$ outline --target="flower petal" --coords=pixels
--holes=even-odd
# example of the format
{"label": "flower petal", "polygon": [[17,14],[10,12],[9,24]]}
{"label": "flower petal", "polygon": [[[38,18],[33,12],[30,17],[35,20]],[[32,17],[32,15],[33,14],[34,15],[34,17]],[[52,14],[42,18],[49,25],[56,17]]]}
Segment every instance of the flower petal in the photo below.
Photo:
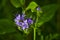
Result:
{"label": "flower petal", "polygon": [[32,24],[33,24],[33,22],[31,18],[27,19],[27,21],[29,25]]}
{"label": "flower petal", "polygon": [[18,14],[18,16],[14,19],[20,20],[20,14]]}
{"label": "flower petal", "polygon": [[27,28],[29,28],[28,23],[22,23],[22,28],[23,30]]}
{"label": "flower petal", "polygon": [[27,23],[27,20],[22,21],[25,23]]}

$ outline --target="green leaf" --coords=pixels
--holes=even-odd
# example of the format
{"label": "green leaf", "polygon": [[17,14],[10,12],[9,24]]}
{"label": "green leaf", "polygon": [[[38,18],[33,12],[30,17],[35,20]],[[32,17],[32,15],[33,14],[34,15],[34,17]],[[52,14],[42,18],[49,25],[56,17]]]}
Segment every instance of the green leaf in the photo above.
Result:
{"label": "green leaf", "polygon": [[[17,33],[19,32],[14,32],[12,33],[8,33],[4,35],[0,35],[0,40],[13,40],[11,39],[16,40],[24,40],[24,36],[21,32]],[[25,37],[25,39],[26,39],[26,38]]]}
{"label": "green leaf", "polygon": [[28,6],[26,9],[26,11],[30,9],[31,9],[32,12],[34,12],[34,10],[38,5],[34,2],[32,1]]}
{"label": "green leaf", "polygon": [[17,8],[21,7],[20,1],[18,0],[11,0],[12,5]]}
{"label": "green leaf", "polygon": [[17,8],[18,8],[24,5],[25,1],[26,0],[11,0],[12,5]]}
{"label": "green leaf", "polygon": [[19,0],[22,6],[23,5],[25,4],[25,0]]}
{"label": "green leaf", "polygon": [[43,6],[42,8],[44,13],[43,14],[39,19],[37,26],[40,26],[51,19],[54,15],[57,9],[58,8],[56,4],[50,4],[52,5]]}
{"label": "green leaf", "polygon": [[0,19],[0,34],[2,34],[14,32],[16,31],[14,23],[10,20],[6,19]]}
{"label": "green leaf", "polygon": [[16,34],[13,34],[15,38],[15,40],[24,40],[23,34],[19,33],[14,33]]}

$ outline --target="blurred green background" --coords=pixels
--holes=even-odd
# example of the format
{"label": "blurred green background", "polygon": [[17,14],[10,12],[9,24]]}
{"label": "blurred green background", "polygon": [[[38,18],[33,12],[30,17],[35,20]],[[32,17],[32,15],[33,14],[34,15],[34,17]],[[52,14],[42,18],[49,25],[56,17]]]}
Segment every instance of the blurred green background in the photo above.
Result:
{"label": "blurred green background", "polygon": [[[16,16],[17,11],[21,11],[21,8],[16,8],[11,4],[10,0],[0,0],[0,40],[33,40],[33,31],[31,31],[31,33],[27,35],[26,35],[22,32],[18,30],[14,22],[15,14]],[[55,14],[51,20],[45,23],[40,27],[39,28],[37,31],[36,38],[37,36],[36,40],[60,40],[60,8],[58,8],[58,9],[55,13]],[[42,7],[43,6],[47,5],[54,4],[60,5],[60,0],[25,0],[25,8],[31,1],[35,1],[38,5]],[[41,36],[40,34],[41,31]]]}

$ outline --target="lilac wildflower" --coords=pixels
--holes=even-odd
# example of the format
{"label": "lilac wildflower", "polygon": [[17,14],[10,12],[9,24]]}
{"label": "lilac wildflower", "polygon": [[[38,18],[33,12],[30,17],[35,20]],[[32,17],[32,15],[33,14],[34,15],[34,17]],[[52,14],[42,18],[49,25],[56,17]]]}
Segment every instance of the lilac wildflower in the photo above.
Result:
{"label": "lilac wildflower", "polygon": [[40,10],[40,7],[37,7],[37,10]]}
{"label": "lilac wildflower", "polygon": [[[33,24],[33,20],[29,19],[31,18],[27,19],[23,18],[26,16],[23,14],[22,15],[18,14],[18,16],[16,16],[15,20],[14,20],[17,26],[19,26],[24,30],[30,27],[29,26],[30,24]],[[29,24],[29,25],[28,25],[28,24]]]}

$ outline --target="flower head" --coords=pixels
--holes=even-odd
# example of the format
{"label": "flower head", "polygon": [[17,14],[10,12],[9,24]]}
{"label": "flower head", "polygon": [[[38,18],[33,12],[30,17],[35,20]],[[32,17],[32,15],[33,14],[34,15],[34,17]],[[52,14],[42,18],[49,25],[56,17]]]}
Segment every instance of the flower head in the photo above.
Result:
{"label": "flower head", "polygon": [[15,19],[16,20],[14,20],[17,26],[19,26],[24,30],[30,27],[28,26],[31,24],[33,24],[33,20],[29,19],[31,18],[27,19],[23,18],[26,16],[23,14],[22,15],[18,14]]}

